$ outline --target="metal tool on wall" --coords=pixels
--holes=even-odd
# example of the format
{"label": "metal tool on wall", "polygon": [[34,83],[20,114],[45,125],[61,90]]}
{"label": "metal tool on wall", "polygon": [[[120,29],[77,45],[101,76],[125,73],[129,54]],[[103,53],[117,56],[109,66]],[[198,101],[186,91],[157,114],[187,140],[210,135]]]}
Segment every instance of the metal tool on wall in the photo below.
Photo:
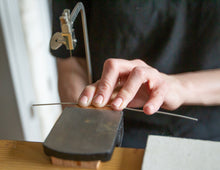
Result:
{"label": "metal tool on wall", "polygon": [[85,10],[83,4],[80,2],[76,4],[70,15],[70,9],[65,9],[59,19],[60,19],[60,24],[62,32],[56,32],[52,37],[50,41],[50,45],[51,49],[56,50],[62,46],[63,45],[65,45],[67,50],[71,51],[70,52],[70,56],[72,56],[72,50],[74,50],[76,46],[77,42],[77,40],[75,36],[75,33],[73,28],[75,20],[79,13],[80,11],[81,15],[82,22],[84,41],[85,51],[87,63],[88,77],[90,85],[92,82],[92,72],[91,61],[89,45],[88,35],[86,17]]}

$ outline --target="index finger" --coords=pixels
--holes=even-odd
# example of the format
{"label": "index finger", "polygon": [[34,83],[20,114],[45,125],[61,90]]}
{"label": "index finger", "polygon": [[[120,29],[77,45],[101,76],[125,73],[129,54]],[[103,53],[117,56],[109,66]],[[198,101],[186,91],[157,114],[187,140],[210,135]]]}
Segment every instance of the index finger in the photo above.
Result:
{"label": "index finger", "polygon": [[96,90],[92,103],[94,106],[101,107],[105,106],[108,102],[114,89],[119,77],[128,74],[132,70],[135,65],[137,65],[137,61],[133,60],[134,61],[130,61],[122,59],[109,59],[104,63],[103,72],[101,78]]}

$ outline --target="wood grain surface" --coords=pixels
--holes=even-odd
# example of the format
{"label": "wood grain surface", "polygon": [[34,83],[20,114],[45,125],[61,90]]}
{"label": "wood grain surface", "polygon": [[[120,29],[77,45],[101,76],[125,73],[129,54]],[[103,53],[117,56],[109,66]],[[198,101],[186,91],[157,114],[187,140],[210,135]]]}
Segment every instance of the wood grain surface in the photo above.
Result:
{"label": "wood grain surface", "polygon": [[[43,149],[42,143],[33,142],[13,141],[4,140],[0,140],[0,169],[14,169],[18,170],[20,169],[24,170],[28,169],[50,169],[61,169],[59,170],[66,169],[74,169],[72,168],[63,167],[52,165],[50,161],[50,158],[44,154]],[[106,162],[102,162],[100,167],[99,170],[140,170],[141,168],[144,153],[144,149],[122,148],[115,148],[113,155],[110,161]]]}

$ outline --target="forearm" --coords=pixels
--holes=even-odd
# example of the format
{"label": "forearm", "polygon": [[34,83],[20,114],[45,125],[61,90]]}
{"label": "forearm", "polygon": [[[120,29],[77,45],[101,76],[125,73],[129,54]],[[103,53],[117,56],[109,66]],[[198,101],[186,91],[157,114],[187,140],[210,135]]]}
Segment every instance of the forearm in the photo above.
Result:
{"label": "forearm", "polygon": [[[118,83],[119,78],[126,81],[120,81],[120,89],[110,104],[114,110],[121,110],[128,106],[129,107],[143,107],[144,112],[147,114],[153,114],[161,107],[168,110],[174,110],[183,105],[220,105],[220,69],[202,71],[185,73],[173,75],[168,75],[160,72],[140,60],[109,59],[105,61],[101,78],[98,82],[88,86],[84,89],[79,100],[79,104],[83,106],[87,106],[91,104],[95,105],[97,107],[102,107],[108,103],[113,93],[115,87]],[[85,103],[85,98],[87,99]]]}
{"label": "forearm", "polygon": [[181,86],[180,91],[179,91],[181,95],[180,95],[183,99],[183,105],[210,105],[220,105],[220,69],[216,69],[214,70],[210,70],[194,72],[185,73],[173,75],[172,76],[178,80],[179,80]]}
{"label": "forearm", "polygon": [[81,92],[88,83],[88,80],[86,66],[86,60],[82,58],[70,57],[72,58],[63,59],[57,58],[58,78],[59,92],[61,100],[61,101],[72,102],[70,101],[76,102]]}

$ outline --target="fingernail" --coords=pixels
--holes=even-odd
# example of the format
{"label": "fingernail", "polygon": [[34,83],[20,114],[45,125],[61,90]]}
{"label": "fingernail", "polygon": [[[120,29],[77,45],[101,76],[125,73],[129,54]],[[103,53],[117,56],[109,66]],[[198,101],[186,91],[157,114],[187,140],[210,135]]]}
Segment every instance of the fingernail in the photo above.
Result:
{"label": "fingernail", "polygon": [[118,108],[121,106],[123,100],[121,99],[123,98],[118,98],[111,104]]}
{"label": "fingernail", "polygon": [[146,107],[146,108],[148,111],[149,112],[152,114],[155,112],[155,109],[153,105],[152,104],[148,104]]}
{"label": "fingernail", "polygon": [[97,95],[93,101],[93,103],[97,104],[101,104],[103,101],[103,96],[102,95],[98,95],[98,97]]}
{"label": "fingernail", "polygon": [[82,96],[79,100],[79,104],[82,105],[87,105],[88,103],[88,97],[86,96]]}

